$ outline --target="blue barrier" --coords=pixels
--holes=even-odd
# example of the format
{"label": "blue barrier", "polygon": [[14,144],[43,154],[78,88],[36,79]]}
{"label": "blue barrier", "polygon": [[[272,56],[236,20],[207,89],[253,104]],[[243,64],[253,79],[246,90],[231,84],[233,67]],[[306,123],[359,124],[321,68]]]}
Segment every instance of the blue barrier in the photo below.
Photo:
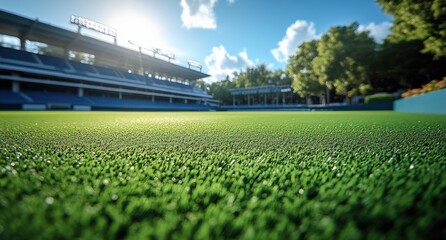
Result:
{"label": "blue barrier", "polygon": [[379,111],[388,110],[393,110],[393,102],[387,103],[376,103],[364,104],[362,103],[358,104],[338,103],[334,103],[326,105],[318,105],[296,104],[281,104],[259,105],[240,105],[234,106],[226,105],[219,108],[216,110],[225,111],[358,111],[381,110]]}
{"label": "blue barrier", "polygon": [[410,97],[394,101],[394,111],[404,112],[427,113],[442,114],[446,114],[446,89],[443,89],[431,92],[420,95]]}

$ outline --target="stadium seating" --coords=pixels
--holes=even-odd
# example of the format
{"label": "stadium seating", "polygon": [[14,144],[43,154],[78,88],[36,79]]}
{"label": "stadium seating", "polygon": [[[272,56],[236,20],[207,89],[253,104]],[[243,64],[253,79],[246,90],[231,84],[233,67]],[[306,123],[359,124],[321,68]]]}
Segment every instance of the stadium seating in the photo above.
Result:
{"label": "stadium seating", "polygon": [[71,93],[65,93],[47,92],[31,91],[27,90],[22,92],[25,94],[33,100],[32,103],[39,103],[43,104],[48,103],[62,103],[78,105],[89,105],[93,104],[84,98]]}
{"label": "stadium seating", "polygon": [[[210,107],[205,105],[189,103],[190,104],[180,103],[172,103],[159,101],[153,102],[147,99],[122,99],[109,97],[95,96],[90,96],[80,97],[72,93],[45,92],[41,91],[25,90],[20,93],[16,93],[5,89],[0,89],[0,105],[5,104],[42,104],[46,105],[57,104],[64,104],[70,108],[75,105],[80,106],[89,106],[95,109],[128,109],[151,110],[170,110],[193,111],[201,110],[202,111],[210,110]],[[30,101],[20,95],[26,95]]]}
{"label": "stadium seating", "polygon": [[99,66],[94,66],[94,67],[100,75],[103,75],[113,77],[120,78],[120,76],[112,69]]}
{"label": "stadium seating", "polygon": [[144,76],[137,74],[133,74],[136,79],[142,82],[145,82],[145,80]]}
{"label": "stadium seating", "polygon": [[135,74],[130,73],[123,71],[119,71],[118,69],[118,71],[124,78],[132,81],[136,81],[138,80],[135,76]]}
{"label": "stadium seating", "polygon": [[[110,42],[99,37],[86,35],[39,21],[10,13],[0,10],[0,31],[4,39],[0,43],[0,109],[15,109],[34,110],[57,109],[89,110],[102,106],[130,109],[136,107],[161,110],[166,109],[207,109],[208,105],[217,106],[218,102],[207,93],[191,85],[173,80],[178,79],[189,81],[195,81],[209,76],[209,75],[186,66],[181,66],[158,56],[136,51],[119,44]],[[116,99],[119,93],[125,99]],[[88,99],[92,94],[95,101]],[[141,74],[141,67],[147,72]],[[106,98],[102,96],[112,96],[116,98]],[[186,102],[198,104],[184,104]],[[89,59],[80,58],[85,56]]]}
{"label": "stadium seating", "polygon": [[73,61],[69,61],[71,65],[77,72],[82,73],[94,73],[96,74],[97,72],[92,65],[80,63],[80,62]]}
{"label": "stadium seating", "polygon": [[3,104],[21,104],[29,102],[18,93],[13,92],[9,90],[3,89],[1,90],[0,91],[0,103]]}
{"label": "stadium seating", "polygon": [[[164,89],[169,92],[186,93],[193,93],[207,95],[204,91],[193,86],[171,81],[163,80],[156,78],[127,72],[122,70],[87,64],[46,55],[42,55],[14,49],[0,47],[0,64],[4,64],[4,66],[11,66],[11,69],[27,69],[40,75],[44,73],[57,76],[65,76],[77,79],[80,77],[88,79],[94,79],[126,83],[140,84],[143,86],[151,86],[158,91]],[[200,104],[192,104],[161,102],[153,102],[149,100],[139,99],[128,99],[108,98],[96,96],[81,97],[74,93],[29,90],[25,89],[18,93],[12,92],[12,90],[2,89],[0,92],[0,104],[64,104],[68,106],[80,105],[85,106],[90,106],[94,109],[117,109],[166,110],[209,110],[211,107]]]}
{"label": "stadium seating", "polygon": [[40,60],[44,65],[51,66],[57,69],[62,70],[67,70],[71,68],[69,67],[64,59],[54,57],[45,55],[37,55]]}
{"label": "stadium seating", "polygon": [[27,63],[38,64],[37,60],[34,57],[35,54],[30,53],[25,51],[16,50],[16,49],[0,47],[0,56],[3,58],[12,60],[17,61],[25,62]]}
{"label": "stadium seating", "polygon": [[[25,65],[28,67],[41,68],[48,70],[49,66],[52,70],[56,70],[62,73],[84,76],[90,76],[92,74],[101,79],[114,80],[126,80],[132,82],[136,82],[152,86],[179,90],[181,91],[192,92],[202,94],[206,93],[200,89],[192,87],[193,86],[171,81],[161,80],[154,77],[143,76],[138,74],[130,73],[121,70],[117,70],[100,66],[87,64],[82,63],[70,60],[66,60],[51,56],[36,54],[24,51],[1,47],[0,48],[0,57],[4,59],[13,60],[15,61],[13,63],[7,62],[10,64],[20,65],[20,62],[25,63],[31,63],[34,65],[32,66]],[[40,64],[37,60],[38,58],[41,63]]]}
{"label": "stadium seating", "polygon": [[209,106],[202,105],[198,104],[171,103],[167,102],[153,102],[149,100],[139,99],[121,99],[108,97],[92,96],[88,96],[84,98],[92,103],[92,107],[100,109],[103,108],[107,109],[110,108],[133,109],[154,110],[182,110],[186,111],[199,110],[210,110]]}

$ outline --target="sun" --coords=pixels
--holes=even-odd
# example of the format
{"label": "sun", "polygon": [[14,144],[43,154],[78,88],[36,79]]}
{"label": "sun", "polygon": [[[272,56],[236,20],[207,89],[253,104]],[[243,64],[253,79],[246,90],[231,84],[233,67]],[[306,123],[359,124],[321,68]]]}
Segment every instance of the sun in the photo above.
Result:
{"label": "sun", "polygon": [[129,47],[133,46],[128,42],[130,41],[140,46],[147,48],[166,48],[163,37],[163,33],[159,23],[148,15],[140,13],[136,10],[123,10],[113,15],[110,21],[110,25],[117,30],[117,34],[118,44],[124,46]]}

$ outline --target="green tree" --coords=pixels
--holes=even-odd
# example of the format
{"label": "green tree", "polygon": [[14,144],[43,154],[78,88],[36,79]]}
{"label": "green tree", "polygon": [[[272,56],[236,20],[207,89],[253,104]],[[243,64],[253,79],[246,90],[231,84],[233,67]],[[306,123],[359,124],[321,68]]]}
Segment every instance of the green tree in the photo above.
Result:
{"label": "green tree", "polygon": [[318,54],[313,61],[313,66],[314,72],[318,77],[320,85],[328,82],[330,86],[334,86],[337,94],[345,96],[346,98],[361,94],[367,94],[371,89],[369,74],[371,64],[375,59],[376,42],[370,37],[368,32],[361,32],[357,31],[359,24],[355,22],[348,26],[342,26],[332,27],[327,33],[322,36],[317,45],[317,50]]}
{"label": "green tree", "polygon": [[320,95],[324,92],[325,87],[324,86],[319,79],[313,68],[313,63],[314,59],[318,56],[318,52],[317,48],[319,40],[314,40],[309,42],[305,42],[300,45],[296,53],[290,57],[289,62],[286,69],[289,74],[293,77],[292,86],[294,90],[299,96],[307,99],[307,103],[310,104],[311,102],[311,96]]}
{"label": "green tree", "polygon": [[209,92],[213,97],[215,99],[219,100],[222,105],[232,105],[232,97],[230,91],[230,89],[234,88],[235,86],[233,82],[229,80],[229,77],[228,77],[224,80],[212,83],[209,87]]}
{"label": "green tree", "polygon": [[417,88],[433,79],[439,79],[446,76],[446,57],[434,59],[434,55],[431,53],[421,53],[421,50],[424,48],[423,41],[419,40],[403,41],[394,42],[387,39],[380,45],[377,54],[377,61],[374,62],[373,67],[375,74],[372,78],[372,84],[375,91],[385,91],[390,92],[402,89]]}
{"label": "green tree", "polygon": [[434,54],[437,58],[446,56],[446,0],[376,0],[382,7],[383,11],[393,16],[394,20],[391,35],[389,36],[389,40],[395,42],[404,41],[419,40],[423,41],[424,45],[423,53],[429,52]]}
{"label": "green tree", "polygon": [[281,69],[279,69],[272,72],[271,71],[268,77],[273,85],[291,85],[293,80],[293,78],[285,71]]}
{"label": "green tree", "polygon": [[242,88],[253,87],[270,85],[270,80],[269,76],[271,75],[271,71],[267,69],[266,65],[262,64],[258,66],[248,67],[244,70],[239,73],[234,73],[233,81],[234,81],[236,87],[238,88]]}
{"label": "green tree", "polygon": [[[277,70],[273,71],[269,70],[265,63],[257,66],[249,67],[239,72],[235,72],[234,71],[232,81],[227,76],[226,80],[215,82],[209,85],[209,93],[216,99],[220,100],[223,105],[232,105],[233,98],[230,93],[230,89],[235,88],[244,88],[264,86],[275,85],[291,85],[292,79],[288,73],[282,70]],[[247,102],[249,97],[245,96],[238,96],[237,98],[243,102]],[[293,97],[288,94],[285,98]]]}
{"label": "green tree", "polygon": [[209,83],[208,83],[205,81],[200,79],[198,80],[197,80],[193,83],[195,87],[199,88],[204,91],[208,91],[209,89],[209,85],[210,87]]}

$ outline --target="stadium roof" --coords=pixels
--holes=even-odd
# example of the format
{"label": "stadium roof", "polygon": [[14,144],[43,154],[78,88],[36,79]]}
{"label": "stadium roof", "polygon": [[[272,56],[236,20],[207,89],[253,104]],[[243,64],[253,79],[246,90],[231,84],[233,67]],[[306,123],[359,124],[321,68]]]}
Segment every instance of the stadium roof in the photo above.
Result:
{"label": "stadium roof", "polygon": [[0,10],[0,34],[4,34],[17,37],[20,39],[40,42],[55,46],[61,47],[66,49],[89,53],[104,59],[119,59],[123,56],[130,57],[138,61],[141,56],[145,69],[159,74],[189,80],[195,80],[211,76],[209,75],[192,69],[168,62],[164,60],[142,53],[129,49],[91,37],[83,35],[79,33],[60,28],[49,24],[40,22],[38,19],[34,20]]}
{"label": "stadium roof", "polygon": [[259,94],[274,93],[280,93],[291,92],[292,90],[291,86],[289,85],[270,85],[268,86],[251,87],[247,88],[230,89],[230,91],[231,95],[235,96],[240,95]]}

